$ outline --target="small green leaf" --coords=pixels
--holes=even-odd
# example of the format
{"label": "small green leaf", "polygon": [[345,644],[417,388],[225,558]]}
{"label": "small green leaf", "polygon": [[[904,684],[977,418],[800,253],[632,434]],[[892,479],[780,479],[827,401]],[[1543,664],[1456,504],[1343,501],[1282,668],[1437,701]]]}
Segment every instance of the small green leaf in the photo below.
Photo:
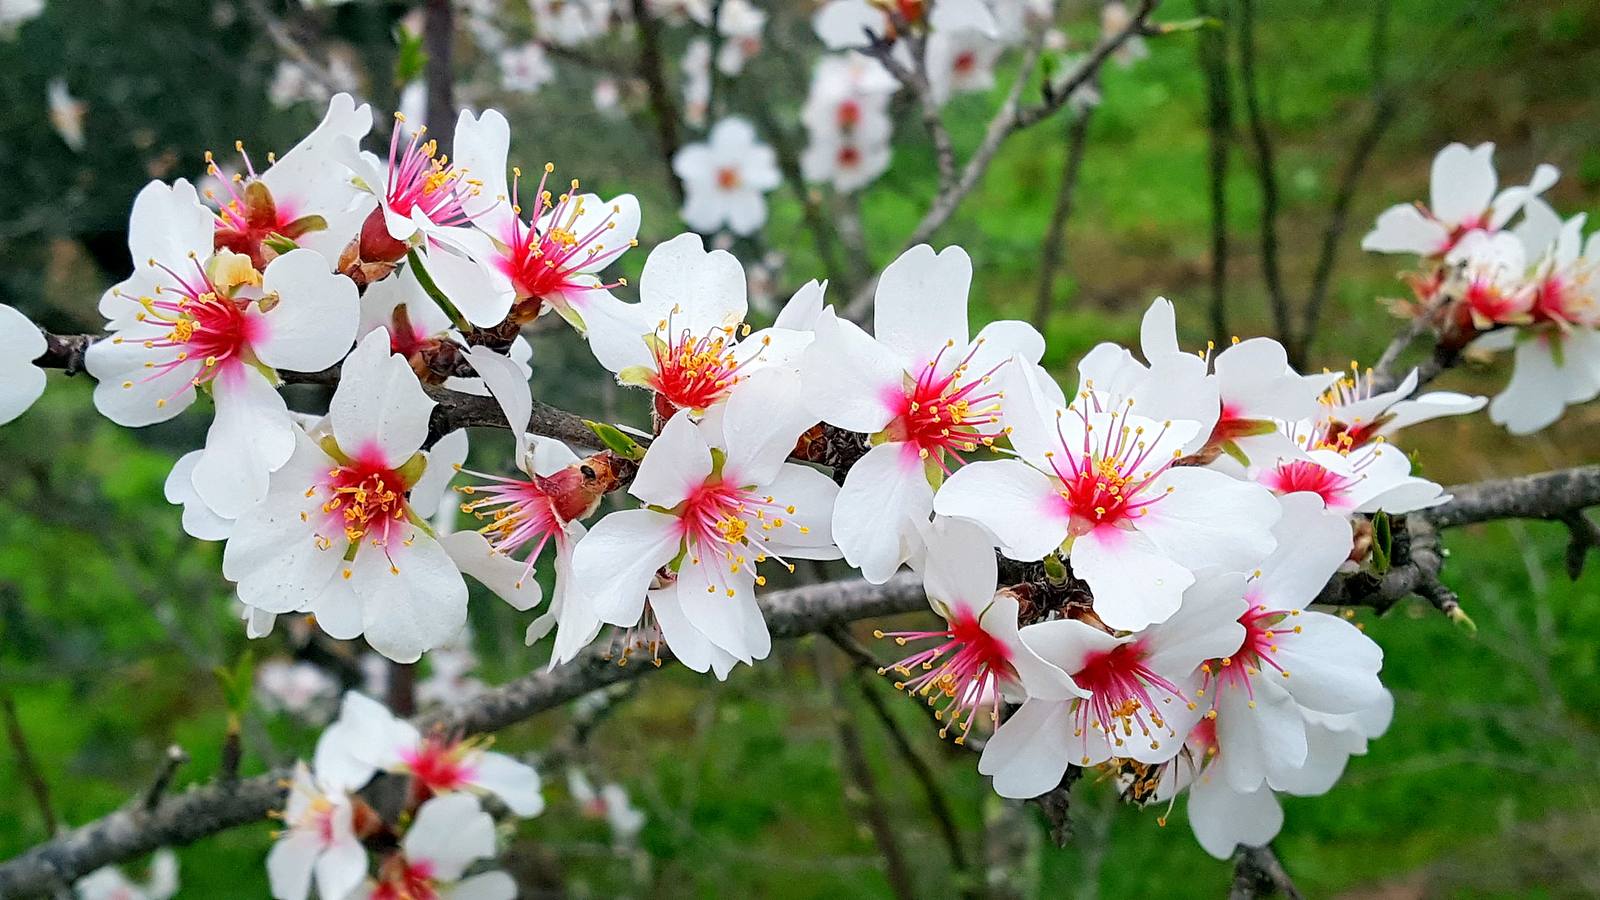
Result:
{"label": "small green leaf", "polygon": [[643,459],[646,451],[637,442],[614,426],[589,420],[583,420],[585,425],[595,433],[604,447],[617,455],[636,462]]}
{"label": "small green leaf", "polygon": [[275,232],[263,239],[262,243],[264,247],[279,255],[285,254],[299,247],[298,243],[292,238]]}
{"label": "small green leaf", "polygon": [[1391,568],[1393,542],[1392,523],[1388,514],[1380,510],[1372,517],[1373,533],[1372,555],[1374,570],[1379,574],[1386,573]]}
{"label": "small green leaf", "polygon": [[252,650],[246,649],[232,667],[219,666],[214,671],[222,689],[226,705],[232,715],[241,715],[248,707],[252,696],[254,663]]}
{"label": "small green leaf", "polygon": [[1061,584],[1065,582],[1067,577],[1066,568],[1060,557],[1053,553],[1045,556],[1044,567],[1046,576],[1052,583]]}
{"label": "small green leaf", "polygon": [[1471,618],[1466,614],[1464,610],[1457,606],[1449,611],[1448,618],[1454,623],[1464,628],[1470,633],[1474,635],[1477,633],[1477,627]]}
{"label": "small green leaf", "polygon": [[1242,465],[1247,467],[1251,464],[1248,457],[1238,445],[1233,440],[1223,441],[1219,448],[1226,454]]}
{"label": "small green leaf", "polygon": [[425,68],[427,57],[421,35],[411,33],[402,28],[395,28],[395,37],[398,49],[395,66],[395,84],[405,85],[421,77]]}

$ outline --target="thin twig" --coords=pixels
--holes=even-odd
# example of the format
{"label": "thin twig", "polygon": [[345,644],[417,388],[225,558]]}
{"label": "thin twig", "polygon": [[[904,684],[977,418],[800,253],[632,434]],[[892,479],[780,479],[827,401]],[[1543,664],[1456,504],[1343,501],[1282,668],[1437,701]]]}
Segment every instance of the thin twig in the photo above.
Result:
{"label": "thin twig", "polygon": [[1232,96],[1229,80],[1227,25],[1227,0],[1202,0],[1197,6],[1197,13],[1217,20],[1216,26],[1204,28],[1197,42],[1197,50],[1206,88],[1208,140],[1209,144],[1208,167],[1211,228],[1210,269],[1210,324],[1213,339],[1220,343],[1229,337],[1227,306],[1227,273],[1229,257],[1229,242],[1227,216],[1227,179],[1233,132]]}
{"label": "thin twig", "polygon": [[174,744],[169,746],[165,752],[162,765],[152,783],[145,793],[142,802],[142,808],[146,813],[154,811],[166,794],[172,783],[179,768],[189,760],[189,755],[179,746]]}
{"label": "thin twig", "polygon": [[1063,167],[1055,203],[1041,250],[1039,284],[1032,319],[1033,327],[1042,332],[1045,328],[1055,297],[1055,281],[1058,268],[1064,255],[1066,240],[1066,227],[1072,213],[1086,147],[1086,140],[1093,107],[1085,107],[1069,122]]}
{"label": "thin twig", "polygon": [[[260,24],[279,53],[301,68],[303,72],[323,90],[330,95],[342,92],[356,94],[353,90],[334,75],[331,69],[316,58],[293,34],[289,26],[272,12],[264,0],[246,0],[246,7]],[[355,95],[357,103],[367,102],[361,96]]]}
{"label": "thin twig", "polygon": [[[1286,344],[1292,343],[1294,335],[1291,308],[1282,284],[1278,254],[1278,187],[1273,139],[1267,127],[1261,101],[1256,71],[1255,0],[1238,0],[1237,35],[1239,70],[1248,126],[1255,152],[1256,172],[1261,194],[1261,268],[1278,339]],[[1290,356],[1290,363],[1300,368],[1303,362]]]}
{"label": "thin twig", "polygon": [[0,694],[0,709],[3,709],[7,734],[16,757],[18,769],[33,796],[48,834],[55,835],[59,825],[53,806],[48,785],[31,750],[17,713],[12,695],[7,691]]}
{"label": "thin twig", "polygon": [[883,859],[886,877],[891,891],[898,900],[914,900],[918,894],[903,852],[855,725],[854,718],[843,698],[831,657],[822,652],[819,644],[816,656],[818,676],[831,698],[838,740],[841,768],[847,780],[846,799],[850,804],[858,807]]}

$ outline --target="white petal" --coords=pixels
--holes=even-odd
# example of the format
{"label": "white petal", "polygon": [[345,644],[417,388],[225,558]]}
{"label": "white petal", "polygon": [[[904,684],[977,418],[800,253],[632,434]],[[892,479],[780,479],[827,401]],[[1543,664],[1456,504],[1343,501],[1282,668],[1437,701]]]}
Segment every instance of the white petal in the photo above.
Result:
{"label": "white petal", "polygon": [[[670,314],[674,331],[686,328],[693,334],[703,334],[715,327],[732,325],[743,321],[748,309],[743,268],[732,254],[722,250],[706,251],[698,234],[686,233],[656,246],[648,256],[640,280],[641,313],[651,319],[666,319]],[[646,331],[654,330],[657,322],[646,320]]]}
{"label": "white petal", "polygon": [[1148,489],[1152,498],[1168,488],[1172,491],[1142,509],[1145,514],[1134,520],[1135,527],[1174,562],[1191,570],[1212,566],[1235,571],[1253,567],[1276,546],[1270,530],[1281,514],[1276,499],[1259,484],[1236,480],[1217,472],[1188,466],[1170,468]]}
{"label": "white petal", "polygon": [[192,484],[200,500],[216,514],[227,519],[236,518],[267,496],[270,474],[284,465],[295,451],[296,435],[285,402],[259,370],[245,364],[227,368],[211,382],[216,403],[216,415],[207,434],[206,445],[192,473]]}
{"label": "white petal", "polygon": [[999,542],[999,548],[1010,558],[1027,561],[1038,560],[1057,548],[1067,537],[1070,514],[1057,494],[1050,478],[1021,460],[994,460],[971,463],[957,470],[942,486],[935,497],[934,508],[939,515],[965,518],[983,525]]}
{"label": "white petal", "polygon": [[538,605],[542,597],[542,589],[538,581],[531,576],[527,564],[494,551],[481,533],[474,531],[459,531],[442,536],[440,542],[462,573],[475,579],[519,611],[526,611]]}
{"label": "white petal", "polygon": [[195,188],[186,180],[180,179],[169,186],[159,181],[152,181],[136,195],[130,217],[128,235],[130,253],[135,266],[142,266],[152,259],[170,266],[191,265],[187,259],[191,252],[203,260],[212,255],[215,214],[201,203]]}
{"label": "white petal", "polygon": [[276,614],[297,611],[316,598],[341,565],[342,545],[319,549],[315,529],[300,516],[320,513],[321,497],[305,497],[306,488],[319,482],[332,462],[305,436],[298,434],[295,453],[272,481],[267,498],[241,515],[224,550],[223,574],[238,584],[239,597],[248,605]]}
{"label": "white petal", "polygon": [[515,900],[518,894],[517,884],[509,874],[501,871],[490,871],[481,873],[464,879],[448,889],[447,894],[448,900]]}
{"label": "white petal", "polygon": [[1269,772],[1293,769],[1303,764],[1306,753],[1305,724],[1299,708],[1289,694],[1274,681],[1279,676],[1264,674],[1252,677],[1253,698],[1242,685],[1232,684],[1222,687],[1216,727],[1220,749],[1216,759],[1230,787],[1238,791],[1250,791],[1261,785]]}
{"label": "white petal", "polygon": [[763,485],[773,480],[803,433],[817,422],[800,401],[801,389],[800,376],[791,369],[774,368],[757,371],[741,381],[731,393],[722,417],[723,446],[728,454],[723,476],[740,485]]}
{"label": "white petal", "polygon": [[22,314],[10,306],[0,304],[0,425],[12,421],[29,408],[45,390],[46,378],[44,371],[30,364],[32,360],[44,353],[47,348],[43,335],[37,327]]}
{"label": "white petal", "polygon": [[266,863],[271,893],[276,900],[306,900],[309,893],[316,860],[321,850],[321,841],[312,833],[292,829],[276,842],[269,852]]}
{"label": "white petal", "polygon": [[1140,339],[1141,351],[1147,362],[1152,362],[1160,358],[1181,353],[1176,334],[1175,307],[1172,302],[1163,297],[1158,297],[1151,304],[1141,321]]}
{"label": "white petal", "polygon": [[1273,792],[1265,787],[1244,793],[1232,790],[1216,772],[1208,772],[1191,788],[1188,812],[1192,829],[1203,849],[1217,859],[1225,860],[1232,856],[1237,845],[1260,847],[1270,843],[1282,827],[1283,812]]}
{"label": "white petal", "polygon": [[1458,225],[1479,217],[1488,210],[1494,195],[1497,181],[1492,161],[1493,143],[1485,143],[1470,149],[1460,143],[1452,143],[1439,152],[1432,164],[1430,209],[1441,222]]}
{"label": "white petal", "polygon": [[191,479],[195,466],[202,454],[203,450],[194,450],[179,458],[164,483],[164,495],[170,503],[183,506],[182,523],[185,532],[198,539],[210,541],[226,540],[232,530],[233,520],[220,517],[201,501]]}
{"label": "white petal", "polygon": [[481,232],[469,231],[452,235],[452,242],[462,245],[463,253],[454,252],[436,242],[426,257],[427,270],[439,289],[471,324],[483,327],[493,327],[504,321],[515,299],[515,291],[510,281],[495,267],[496,251]]}
{"label": "white petal", "polygon": [[330,416],[335,437],[342,451],[348,456],[367,462],[380,462],[391,468],[400,467],[419,449],[427,436],[429,419],[435,403],[423,391],[417,377],[404,358],[391,352],[389,334],[380,329],[364,337],[342,366],[340,383],[330,404]]}
{"label": "white petal", "polygon": [[540,779],[534,768],[503,754],[486,751],[472,763],[468,783],[497,796],[516,816],[531,817],[539,815],[545,806]]}
{"label": "white petal", "polygon": [[656,440],[649,446],[628,492],[648,504],[664,508],[671,508],[682,502],[704,483],[712,472],[713,462],[709,445],[688,411],[681,411],[665,424]]}
{"label": "white petal", "polygon": [[1073,703],[1030,699],[1005,720],[985,744],[978,768],[981,774],[992,776],[994,789],[1002,797],[1025,799],[1037,796],[1055,788],[1060,782],[1071,762],[1074,726],[1072,711]]}
{"label": "white petal", "polygon": [[573,557],[573,592],[583,597],[599,619],[624,627],[636,625],[642,613],[646,592],[657,570],[676,556],[682,541],[680,521],[676,517],[645,509],[614,512],[601,519],[576,546]]}
{"label": "white petal", "polygon": [[990,604],[997,587],[997,565],[988,535],[983,529],[969,522],[957,519],[936,519],[932,524],[922,529],[929,553],[923,571],[925,590],[936,609],[964,608],[975,618]]}
{"label": "white petal", "polygon": [[1390,207],[1380,214],[1372,230],[1363,237],[1361,245],[1363,250],[1382,253],[1413,253],[1423,257],[1439,253],[1449,242],[1449,229],[1439,222],[1426,216],[1413,204],[1401,204]]}
{"label": "white petal", "polygon": [[770,650],[771,640],[761,613],[755,602],[754,576],[746,571],[730,573],[711,560],[694,563],[695,552],[692,548],[679,574],[676,594],[686,619],[714,645],[746,664],[765,657]]}
{"label": "white petal", "polygon": [[1356,712],[1380,702],[1384,691],[1377,674],[1382,664],[1382,650],[1355,626],[1338,617],[1316,612],[1303,612],[1292,621],[1301,631],[1284,637],[1274,658],[1289,673],[1287,677],[1278,676],[1279,682],[1299,704],[1314,711],[1335,714]]}
{"label": "white petal", "polygon": [[395,540],[383,547],[367,544],[358,550],[355,560],[349,566],[351,587],[363,603],[363,634],[374,649],[395,662],[414,662],[425,652],[457,636],[466,620],[467,588],[458,569],[438,541],[409,525],[409,546]]}
{"label": "white petal", "polygon": [[1280,498],[1283,515],[1273,530],[1279,546],[1259,567],[1261,574],[1249,587],[1251,602],[1264,604],[1273,609],[1304,609],[1317,596],[1350,554],[1353,539],[1348,521],[1344,516],[1327,511],[1316,495],[1302,492]]}
{"label": "white petal", "polygon": [[825,308],[816,324],[816,336],[801,358],[802,387],[807,409],[821,420],[848,430],[870,434],[883,429],[899,412],[905,401],[905,368],[893,353],[851,322],[837,318],[831,308]]}
{"label": "white petal", "polygon": [[902,443],[885,443],[871,449],[850,469],[834,506],[833,535],[847,562],[861,570],[864,578],[875,585],[887,581],[920,543],[916,528],[917,523],[926,521],[933,507],[933,492],[913,445]]}
{"label": "white petal", "polygon": [[1179,608],[1184,590],[1195,580],[1189,571],[1161,554],[1136,534],[1119,529],[1103,527],[1075,539],[1071,549],[1070,560],[1074,574],[1088,583],[1094,596],[1094,611],[1108,626],[1121,630],[1140,630],[1153,623],[1164,621]]}
{"label": "white petal", "polygon": [[928,245],[918,245],[905,252],[884,270],[877,286],[874,309],[876,339],[912,364],[911,371],[918,372],[946,347],[959,348],[966,346],[969,337],[967,307],[972,271],[971,259],[960,246],[952,246],[937,254]]}
{"label": "white petal", "polygon": [[339,361],[354,343],[359,317],[359,298],[355,285],[349,278],[331,273],[328,261],[322,255],[308,249],[297,249],[275,259],[268,265],[263,281],[263,290],[270,296],[276,296],[275,305],[258,319],[262,333],[252,340],[251,347],[262,362],[275,368],[307,372],[321,371]]}
{"label": "white petal", "polygon": [[477,798],[465,793],[452,793],[433,798],[422,804],[402,841],[402,847],[408,859],[414,862],[424,860],[432,864],[434,880],[447,883],[459,880],[465,869],[476,860],[491,857],[495,851],[495,832],[493,818],[482,809]]}
{"label": "white petal", "polygon": [[[316,882],[319,897],[340,897],[355,889],[365,879],[368,869],[368,857],[365,849],[349,830],[347,822],[342,828],[335,827],[344,833],[328,845],[316,863]],[[351,815],[351,811],[347,805],[338,814],[347,820]]]}
{"label": "white petal", "polygon": [[459,466],[465,462],[469,451],[468,432],[464,429],[457,429],[441,437],[433,447],[425,451],[426,463],[422,476],[411,489],[408,502],[413,513],[424,519],[431,519],[438,511]]}

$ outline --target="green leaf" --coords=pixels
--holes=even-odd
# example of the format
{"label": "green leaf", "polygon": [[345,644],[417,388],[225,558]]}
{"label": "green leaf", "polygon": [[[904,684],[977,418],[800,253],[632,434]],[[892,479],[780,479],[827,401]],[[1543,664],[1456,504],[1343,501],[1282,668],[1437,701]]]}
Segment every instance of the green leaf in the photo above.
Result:
{"label": "green leaf", "polygon": [[299,247],[298,243],[292,238],[275,232],[263,239],[262,243],[264,247],[279,255],[285,254]]}
{"label": "green leaf", "polygon": [[214,670],[223,692],[225,702],[231,714],[240,716],[248,707],[252,697],[254,662],[252,649],[246,649],[231,668],[221,665]]}
{"label": "green leaf", "polygon": [[421,77],[424,71],[427,59],[421,35],[411,33],[403,28],[397,27],[395,33],[397,52],[395,67],[395,82],[397,86],[403,86]]}
{"label": "green leaf", "polygon": [[617,455],[636,462],[643,459],[646,451],[637,442],[614,426],[589,420],[583,420],[584,424],[594,432],[604,447]]}
{"label": "green leaf", "polygon": [[1391,568],[1393,543],[1392,524],[1389,514],[1380,510],[1372,516],[1373,534],[1372,555],[1374,571],[1379,574],[1385,573]]}
{"label": "green leaf", "polygon": [[1248,457],[1240,447],[1233,440],[1223,441],[1219,448],[1226,454],[1242,465],[1247,467],[1251,464]]}

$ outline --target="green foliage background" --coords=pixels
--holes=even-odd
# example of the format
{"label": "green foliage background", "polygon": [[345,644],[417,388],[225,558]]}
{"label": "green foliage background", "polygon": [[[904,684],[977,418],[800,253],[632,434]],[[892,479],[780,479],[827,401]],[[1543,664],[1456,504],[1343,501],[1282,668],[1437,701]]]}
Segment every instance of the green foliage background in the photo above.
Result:
{"label": "green foliage background", "polygon": [[[1309,896],[1576,896],[1600,892],[1600,709],[1595,702],[1600,575],[1570,582],[1563,573],[1564,531],[1546,523],[1505,523],[1452,532],[1447,577],[1480,627],[1475,637],[1414,604],[1360,623],[1386,649],[1385,681],[1399,698],[1395,724],[1327,798],[1289,799],[1280,855]],[[203,438],[204,414],[138,432],[120,431],[93,413],[87,379],[55,376],[43,402],[0,433],[0,670],[63,821],[80,824],[119,805],[150,782],[169,743],[189,751],[180,783],[215,772],[227,713],[211,671],[247,649],[219,570],[220,548],[186,539],[160,487],[173,458]],[[849,681],[836,697],[817,676],[843,666],[832,647],[809,640],[779,647],[771,660],[721,683],[673,669],[654,676],[592,735],[586,749],[596,775],[623,783],[650,818],[637,852],[614,853],[603,825],[577,815],[558,772],[547,772],[549,812],[520,826],[510,864],[527,880],[578,896],[887,896],[878,854],[840,773],[836,716],[854,716],[923,894],[982,887],[952,872],[919,790]],[[263,97],[276,56],[242,8],[203,0],[52,0],[46,15],[0,46],[0,297],[59,330],[94,328],[94,298],[126,265],[122,231],[131,197],[148,177],[198,176],[205,147],[286,147],[319,111],[273,111]],[[1315,360],[1333,367],[1374,357],[1394,327],[1375,300],[1401,293],[1393,259],[1360,255],[1357,237],[1383,205],[1424,195],[1431,155],[1449,140],[1493,140],[1507,182],[1549,159],[1565,173],[1551,199],[1565,212],[1594,211],[1600,191],[1600,7],[1577,0],[1393,0],[1390,67],[1402,109],[1362,181]],[[1175,299],[1190,344],[1203,341],[1208,234],[1203,96],[1192,35],[1152,40],[1150,60],[1106,74],[1049,329],[1053,366],[1067,383],[1075,357],[1100,339],[1133,339],[1144,304],[1159,293]],[[1369,2],[1261,3],[1259,43],[1266,103],[1280,141],[1285,279],[1296,293],[1307,283],[1336,173],[1367,109]],[[1037,829],[1020,842],[1020,868],[1037,896],[1220,896],[1230,872],[1195,846],[1180,810],[1164,830],[1091,778],[1077,790],[1078,839],[1067,851],[1047,850]],[[1038,283],[1037,259],[1063,157],[1065,123],[1053,120],[1018,138],[938,240],[965,245],[976,260],[975,317],[1028,316]],[[573,67],[538,97],[507,102],[525,167],[551,159],[601,191],[634,190],[645,201],[645,246],[680,228],[647,140],[591,111],[588,75]],[[1591,405],[1531,440],[1513,441],[1480,418],[1427,425],[1406,436],[1432,477],[1447,482],[1595,461],[1600,413]],[[932,160],[912,115],[899,121],[895,164],[863,206],[868,236],[880,266],[907,233],[933,187]],[[185,897],[263,896],[268,824],[235,830],[181,851]],[[558,405],[619,421],[638,411],[638,399],[603,387],[598,369],[564,329],[536,339],[536,391]],[[888,697],[912,744],[937,766],[972,856],[996,806],[967,751],[940,744],[915,704]],[[1262,333],[1267,322],[1256,257],[1259,203],[1248,154],[1236,149],[1228,192],[1234,248],[1231,299],[1240,333]],[[543,664],[545,649],[521,646],[522,617],[484,596],[472,608],[485,680],[502,682]],[[369,73],[390,71],[398,3],[360,3],[324,15],[329,28],[361,48]],[[47,836],[10,749],[0,756],[0,856],[10,856]],[[247,772],[310,753],[314,729],[257,712],[246,721]],[[88,149],[71,153],[46,126],[43,86],[59,74],[88,105]],[[793,195],[779,192],[767,241],[787,252],[793,282],[818,268]],[[502,734],[499,749],[535,752],[565,734],[566,713],[550,713]],[[974,146],[996,97],[963,97],[948,109],[958,148]],[[792,60],[776,53],[737,86],[734,105],[761,102]],[[1448,376],[1447,387],[1491,392],[1505,369],[1475,366]],[[509,449],[500,435],[480,435],[475,464],[502,467]],[[368,93],[392,101],[395,85],[374,76]],[[278,635],[252,646],[258,658],[282,652]],[[1193,8],[1173,0],[1161,17],[1185,19]],[[1093,14],[1078,14],[1074,36],[1091,35]]]}

